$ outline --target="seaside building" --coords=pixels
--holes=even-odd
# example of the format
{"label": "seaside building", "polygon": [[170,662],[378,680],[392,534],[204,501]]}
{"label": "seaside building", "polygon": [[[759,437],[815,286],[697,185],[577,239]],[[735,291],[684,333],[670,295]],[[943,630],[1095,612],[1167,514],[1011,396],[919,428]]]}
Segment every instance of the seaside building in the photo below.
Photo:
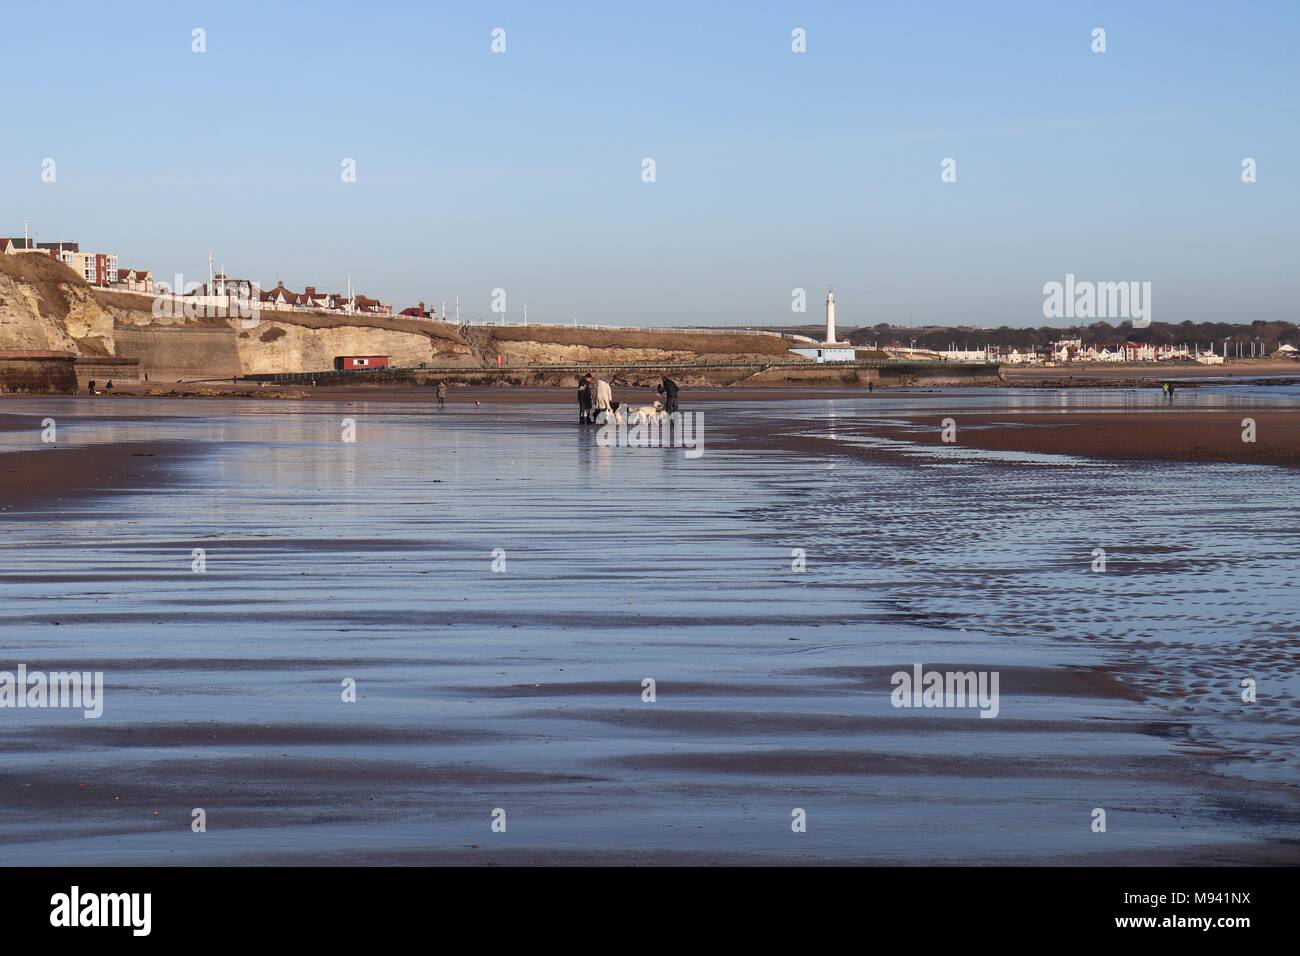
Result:
{"label": "seaside building", "polygon": [[26,236],[24,237],[0,238],[0,252],[7,254],[34,253],[43,253],[66,263],[70,254],[79,252],[78,242],[68,242],[38,243]]}
{"label": "seaside building", "polygon": [[392,315],[392,310],[391,304],[382,302],[376,299],[372,299],[363,295],[357,294],[355,297],[355,311],[361,313],[377,315]]}
{"label": "seaside building", "polygon": [[126,291],[144,294],[153,294],[154,288],[152,273],[147,270],[139,270],[121,267],[119,266],[117,272],[117,282],[119,286],[124,286]]}
{"label": "seaside building", "polygon": [[203,306],[225,309],[233,309],[237,304],[244,305],[254,302],[262,303],[263,296],[257,284],[251,280],[227,276],[223,270],[213,274],[209,282],[189,291],[178,290],[183,297]]}
{"label": "seaside building", "polygon": [[262,302],[264,307],[280,311],[290,311],[298,302],[300,297],[298,293],[293,292],[285,287],[281,280],[275,288],[262,294]]}
{"label": "seaside building", "polygon": [[36,243],[34,249],[45,252],[56,258],[62,259],[65,253],[75,253],[80,251],[78,243],[73,241],[58,241],[60,242],[40,243]]}
{"label": "seaside building", "polygon": [[299,305],[307,309],[314,310],[331,311],[347,300],[332,293],[319,292],[312,286],[307,286],[300,298]]}
{"label": "seaside building", "polygon": [[424,319],[437,319],[436,309],[432,308],[426,308],[425,303],[421,301],[416,307],[411,307],[403,310],[398,314],[403,317],[419,318]]}
{"label": "seaside building", "polygon": [[65,251],[60,254],[55,250],[47,250],[54,253],[53,257],[61,260],[92,285],[104,286],[117,284],[117,258],[114,254],[73,251]]}
{"label": "seaside building", "polygon": [[1123,362],[1133,362],[1156,361],[1156,347],[1148,343],[1126,342],[1120,346],[1123,356]]}
{"label": "seaside building", "polygon": [[23,252],[36,251],[36,248],[27,237],[0,237],[0,253],[7,255],[13,255]]}
{"label": "seaside building", "polygon": [[1010,364],[1038,364],[1043,361],[1043,357],[1037,350],[1032,347],[1028,348],[1023,352],[1018,349],[1013,347],[1009,352],[1002,356],[1002,360]]}
{"label": "seaside building", "polygon": [[334,362],[335,370],[346,371],[354,371],[390,368],[390,357],[385,355],[369,355],[367,356],[336,356]]}

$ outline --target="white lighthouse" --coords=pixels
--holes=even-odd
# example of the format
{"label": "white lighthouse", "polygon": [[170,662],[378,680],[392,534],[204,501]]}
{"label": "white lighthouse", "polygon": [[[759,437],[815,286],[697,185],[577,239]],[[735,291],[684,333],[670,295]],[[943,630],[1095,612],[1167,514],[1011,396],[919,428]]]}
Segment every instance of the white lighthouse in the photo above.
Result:
{"label": "white lighthouse", "polygon": [[793,353],[814,361],[819,364],[829,362],[853,362],[856,358],[856,349],[848,341],[841,343],[836,340],[835,311],[835,299],[833,291],[828,289],[826,301],[826,321],[825,340],[819,343],[810,338],[799,336],[792,336],[796,341],[808,344],[801,344],[788,350]]}

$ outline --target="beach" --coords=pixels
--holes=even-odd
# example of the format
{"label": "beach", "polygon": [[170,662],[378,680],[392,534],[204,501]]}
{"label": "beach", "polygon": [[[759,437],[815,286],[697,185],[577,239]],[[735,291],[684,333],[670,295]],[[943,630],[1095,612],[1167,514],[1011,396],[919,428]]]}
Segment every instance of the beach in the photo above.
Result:
{"label": "beach", "polygon": [[[425,390],[316,392],[310,399],[28,398],[0,404],[1,667],[104,672],[103,717],[53,710],[0,710],[0,855],[15,864],[737,864],[1300,863],[1300,803],[1294,566],[1300,437],[1294,388],[1247,385],[1180,389],[1170,404],[1154,389],[876,391],[792,388],[687,392],[682,406],[704,415],[705,454],[692,460],[675,448],[604,448],[576,419],[570,390],[454,389],[442,413]],[[894,676],[915,670],[999,675],[996,716],[968,707],[896,706]],[[59,422],[56,446],[39,440],[46,416]],[[1242,678],[1257,682],[1257,700],[1241,700]],[[1242,418],[1255,420],[1255,442],[1242,442]]]}

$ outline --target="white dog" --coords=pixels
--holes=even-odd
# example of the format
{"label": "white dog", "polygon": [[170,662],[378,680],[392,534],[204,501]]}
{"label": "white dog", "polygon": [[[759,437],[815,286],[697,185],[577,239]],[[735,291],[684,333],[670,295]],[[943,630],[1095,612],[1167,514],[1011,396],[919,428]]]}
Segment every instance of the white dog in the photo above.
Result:
{"label": "white dog", "polygon": [[652,405],[642,407],[632,412],[629,416],[629,421],[636,419],[643,421],[647,421],[658,418],[662,418],[665,414],[663,411],[663,406],[661,401],[656,400]]}

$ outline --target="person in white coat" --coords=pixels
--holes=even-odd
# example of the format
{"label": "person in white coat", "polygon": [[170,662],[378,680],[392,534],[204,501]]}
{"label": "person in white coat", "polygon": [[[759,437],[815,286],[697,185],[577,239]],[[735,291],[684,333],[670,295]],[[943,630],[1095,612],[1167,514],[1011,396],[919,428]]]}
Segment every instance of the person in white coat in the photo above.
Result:
{"label": "person in white coat", "polygon": [[609,384],[603,379],[597,379],[593,387],[593,404],[594,408],[593,421],[597,418],[602,411],[607,414],[607,422],[612,414],[613,401],[612,396],[612,390]]}

